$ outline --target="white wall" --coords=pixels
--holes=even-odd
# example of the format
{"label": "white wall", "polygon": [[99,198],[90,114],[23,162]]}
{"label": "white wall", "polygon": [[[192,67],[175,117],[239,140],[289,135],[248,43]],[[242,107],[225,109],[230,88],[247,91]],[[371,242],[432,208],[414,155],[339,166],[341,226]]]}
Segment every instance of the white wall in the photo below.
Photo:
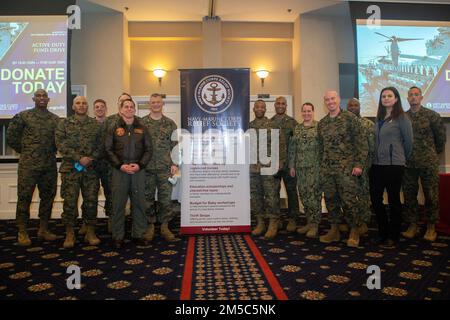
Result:
{"label": "white wall", "polygon": [[339,90],[338,67],[338,61],[336,55],[336,39],[333,32],[334,26],[332,22],[321,17],[310,17],[305,15],[300,18],[301,44],[301,90],[302,101],[308,101],[313,103],[316,107],[316,119],[320,119],[327,113],[323,105],[323,95],[326,90],[331,89]]}
{"label": "white wall", "polygon": [[[127,28],[127,24],[122,13],[106,13],[100,12],[86,13],[82,11],[81,29],[73,31],[72,36],[71,59],[71,76],[72,84],[76,84],[87,85],[87,96],[90,106],[96,98],[102,98],[108,103],[108,114],[112,114],[117,112],[117,108],[116,103],[118,95],[124,91],[129,90],[129,71],[130,67],[129,62],[129,41],[125,31]],[[89,113],[92,115],[92,108]]]}

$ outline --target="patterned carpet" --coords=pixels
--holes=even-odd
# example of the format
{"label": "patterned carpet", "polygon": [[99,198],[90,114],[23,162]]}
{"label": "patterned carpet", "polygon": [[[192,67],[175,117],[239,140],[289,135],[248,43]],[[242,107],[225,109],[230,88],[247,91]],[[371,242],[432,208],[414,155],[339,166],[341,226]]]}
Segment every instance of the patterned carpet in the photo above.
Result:
{"label": "patterned carpet", "polygon": [[[16,229],[14,221],[0,221],[0,298],[7,299],[118,299],[122,300],[133,299],[179,299],[186,243],[185,239],[170,243],[163,242],[158,236],[152,244],[145,246],[138,246],[128,241],[121,250],[115,250],[111,245],[110,236],[106,234],[106,219],[100,221],[99,236],[103,242],[97,246],[90,246],[82,242],[82,237],[78,236],[78,242],[73,250],[62,249],[62,244],[64,237],[54,242],[41,242],[36,239],[38,221],[32,221],[33,227],[29,228],[32,246],[25,248],[16,245]],[[74,264],[81,267],[81,290],[69,290],[66,285],[66,279],[71,275],[66,273],[67,267]],[[52,221],[51,230],[63,236],[64,228],[59,221]]]}
{"label": "patterned carpet", "polygon": [[233,234],[235,235],[215,235],[190,237],[187,251],[195,251],[191,259],[187,259],[187,264],[192,264],[187,269],[192,271],[191,281],[186,283],[182,295],[182,299],[203,300],[260,300],[287,299],[277,281],[261,259],[261,254],[254,244],[251,238],[247,235]]}
{"label": "patterned carpet", "polygon": [[[346,246],[346,239],[349,235],[341,233],[341,243],[323,244],[316,239],[310,239],[302,235],[288,234],[284,231],[280,231],[280,236],[271,241],[267,241],[261,238],[254,239],[256,243],[290,300],[301,299],[309,299],[313,300],[330,299],[346,300],[357,299],[412,299],[429,300],[450,299],[450,237],[440,234],[434,243],[427,242],[420,238],[410,240],[402,239],[397,248],[391,247],[380,247],[372,243],[376,235],[376,228],[369,228],[369,235],[361,239],[359,248],[350,248]],[[381,290],[370,290],[365,286],[369,275],[366,268],[371,265],[378,265],[381,270]],[[323,234],[329,224],[322,224],[320,229]]]}
{"label": "patterned carpet", "polygon": [[[148,246],[138,246],[130,242],[121,250],[114,250],[106,231],[106,220],[100,219],[99,233],[103,242],[97,246],[90,246],[81,242],[81,236],[74,250],[61,249],[64,229],[59,220],[51,221],[51,229],[62,236],[55,242],[41,242],[36,239],[38,221],[32,221],[30,228],[32,246],[23,248],[16,245],[16,229],[14,221],[0,221],[0,299],[107,299],[134,300],[141,299],[246,300],[357,299],[450,299],[450,237],[440,234],[436,242],[428,243],[420,239],[402,240],[398,248],[381,248],[371,244],[368,237],[364,237],[359,248],[348,248],[344,242],[330,245],[321,244],[317,240],[281,231],[278,237],[271,241],[245,235],[217,235],[184,237],[173,243],[164,242],[158,237]],[[81,290],[68,290],[66,284],[66,267],[74,264],[81,267]],[[378,265],[381,269],[381,290],[369,290],[366,286],[367,277],[366,268],[370,265]],[[370,238],[374,238],[376,231],[370,228]]]}

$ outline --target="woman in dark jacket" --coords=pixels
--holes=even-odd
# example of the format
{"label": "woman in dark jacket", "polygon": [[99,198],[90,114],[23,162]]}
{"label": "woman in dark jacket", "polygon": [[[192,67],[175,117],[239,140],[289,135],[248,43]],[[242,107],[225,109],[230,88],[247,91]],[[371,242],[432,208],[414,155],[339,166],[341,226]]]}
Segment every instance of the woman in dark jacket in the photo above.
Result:
{"label": "woman in dark jacket", "polygon": [[[400,192],[401,184],[405,163],[412,153],[412,126],[411,122],[403,110],[399,93],[395,87],[388,87],[381,90],[377,115],[374,128],[375,132],[375,149],[374,156],[370,173],[370,192],[372,204],[377,218],[379,238],[377,240],[377,244],[391,246],[396,244],[399,239],[401,220],[401,211]],[[389,211],[388,216],[383,200],[384,189],[386,189],[388,195]]]}

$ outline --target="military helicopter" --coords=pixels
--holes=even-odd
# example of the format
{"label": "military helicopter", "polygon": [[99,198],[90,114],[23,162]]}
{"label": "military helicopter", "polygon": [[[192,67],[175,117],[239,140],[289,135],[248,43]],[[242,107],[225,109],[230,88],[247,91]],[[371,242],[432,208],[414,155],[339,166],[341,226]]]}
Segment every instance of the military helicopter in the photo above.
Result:
{"label": "military helicopter", "polygon": [[382,41],[384,42],[391,42],[390,47],[390,54],[392,62],[393,65],[397,67],[398,63],[399,57],[411,58],[422,58],[422,57],[407,55],[409,56],[403,55],[400,52],[400,51],[398,43],[401,42],[419,40],[423,40],[423,38],[402,38],[394,36],[389,37],[385,35],[378,32],[374,32],[377,34],[390,40]]}

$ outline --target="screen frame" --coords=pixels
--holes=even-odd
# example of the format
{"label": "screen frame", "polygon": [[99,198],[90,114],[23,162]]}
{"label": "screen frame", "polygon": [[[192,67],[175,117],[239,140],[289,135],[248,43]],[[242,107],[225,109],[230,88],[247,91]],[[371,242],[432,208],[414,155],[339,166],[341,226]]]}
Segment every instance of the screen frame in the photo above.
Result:
{"label": "screen frame", "polygon": [[[450,5],[444,4],[424,4],[373,2],[351,1],[349,3],[350,14],[352,26],[354,47],[355,65],[357,66],[358,62],[357,26],[356,20],[361,20],[368,19],[373,14],[371,11],[367,12],[368,7],[374,5],[379,6],[382,20],[420,21],[448,22],[450,15]],[[359,99],[359,74],[358,69],[356,66],[356,71],[354,86],[354,96]],[[446,122],[450,122],[450,116],[442,116],[442,119]],[[369,117],[367,118],[375,119],[375,117]]]}

